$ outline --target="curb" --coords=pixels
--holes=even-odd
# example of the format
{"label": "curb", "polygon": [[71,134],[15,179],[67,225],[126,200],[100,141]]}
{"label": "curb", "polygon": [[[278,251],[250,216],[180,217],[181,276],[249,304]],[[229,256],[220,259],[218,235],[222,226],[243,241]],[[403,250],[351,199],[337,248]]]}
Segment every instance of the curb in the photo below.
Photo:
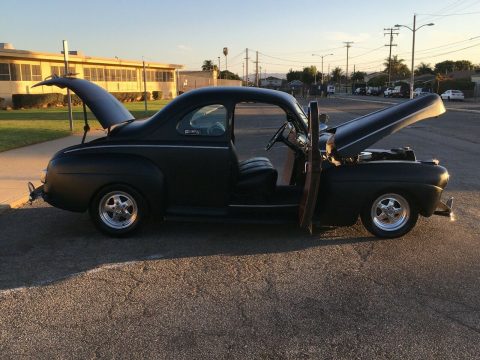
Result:
{"label": "curb", "polygon": [[29,195],[25,195],[18,199],[11,202],[7,204],[0,204],[0,214],[2,214],[12,209],[15,209],[20,207],[24,205],[29,202]]}

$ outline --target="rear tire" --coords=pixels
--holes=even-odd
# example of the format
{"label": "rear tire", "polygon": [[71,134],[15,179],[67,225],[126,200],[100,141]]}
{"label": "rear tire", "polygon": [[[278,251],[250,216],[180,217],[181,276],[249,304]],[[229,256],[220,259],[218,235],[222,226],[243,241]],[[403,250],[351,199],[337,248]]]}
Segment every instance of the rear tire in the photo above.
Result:
{"label": "rear tire", "polygon": [[144,198],[134,189],[129,186],[121,184],[110,185],[100,190],[91,202],[89,211],[93,222],[100,231],[110,236],[122,237],[130,234],[137,230],[147,214],[147,207]]}
{"label": "rear tire", "polygon": [[415,204],[411,201],[409,197],[403,194],[392,192],[386,192],[373,198],[365,204],[361,214],[361,219],[363,224],[368,231],[374,235],[381,238],[393,238],[400,237],[408,233],[416,224],[418,217],[418,210]]}

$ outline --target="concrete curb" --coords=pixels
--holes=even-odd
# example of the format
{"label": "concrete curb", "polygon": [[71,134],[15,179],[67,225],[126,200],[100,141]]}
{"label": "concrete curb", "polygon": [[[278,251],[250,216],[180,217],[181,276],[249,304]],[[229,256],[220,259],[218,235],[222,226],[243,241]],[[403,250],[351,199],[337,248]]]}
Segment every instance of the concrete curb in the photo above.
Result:
{"label": "concrete curb", "polygon": [[11,202],[7,204],[0,204],[0,215],[12,209],[15,209],[20,207],[28,203],[29,199],[29,195],[25,195],[18,199],[14,200]]}

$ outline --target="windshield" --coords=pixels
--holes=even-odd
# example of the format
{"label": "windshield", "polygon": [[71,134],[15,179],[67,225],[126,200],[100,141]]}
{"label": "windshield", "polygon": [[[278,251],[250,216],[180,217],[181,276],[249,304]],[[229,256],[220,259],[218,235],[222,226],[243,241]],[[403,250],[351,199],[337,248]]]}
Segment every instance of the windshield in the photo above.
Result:
{"label": "windshield", "polygon": [[298,114],[300,117],[305,126],[306,129],[308,129],[308,119],[301,106],[296,101],[295,105],[298,112]]}

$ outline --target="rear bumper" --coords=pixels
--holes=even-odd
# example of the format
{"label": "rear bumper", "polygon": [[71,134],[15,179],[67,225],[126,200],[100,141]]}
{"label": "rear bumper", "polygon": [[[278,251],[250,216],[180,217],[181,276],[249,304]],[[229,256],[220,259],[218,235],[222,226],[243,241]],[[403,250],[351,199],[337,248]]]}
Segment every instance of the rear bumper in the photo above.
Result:
{"label": "rear bumper", "polygon": [[45,192],[44,191],[44,185],[42,185],[36,188],[35,187],[31,182],[28,183],[29,195],[29,201],[32,202],[37,199],[41,198],[41,199],[45,200],[46,196]]}

